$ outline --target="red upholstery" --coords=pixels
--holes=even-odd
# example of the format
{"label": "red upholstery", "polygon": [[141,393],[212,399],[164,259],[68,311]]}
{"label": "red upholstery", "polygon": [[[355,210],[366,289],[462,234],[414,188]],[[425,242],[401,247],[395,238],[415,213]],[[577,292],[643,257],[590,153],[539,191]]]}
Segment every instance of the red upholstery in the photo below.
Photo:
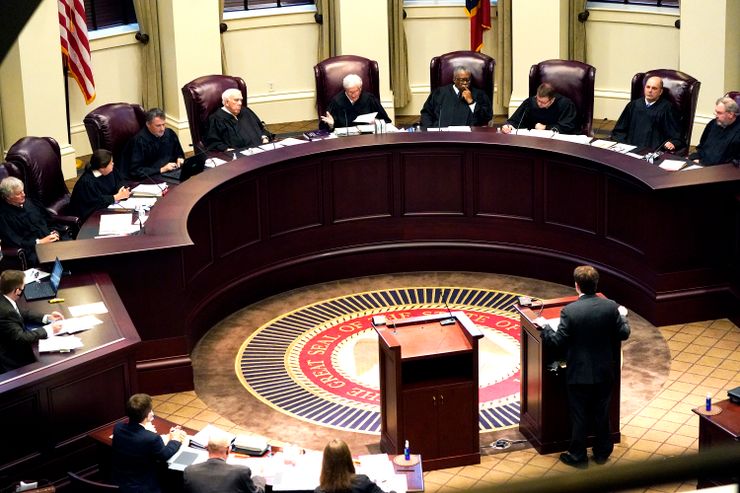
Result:
{"label": "red upholstery", "polygon": [[431,92],[433,92],[439,87],[453,83],[454,68],[458,66],[465,66],[471,73],[471,85],[474,87],[484,91],[493,103],[495,59],[481,53],[470,51],[455,51],[432,58],[430,64],[430,84]]}
{"label": "red upholstery", "polygon": [[540,84],[547,82],[551,84],[558,93],[571,99],[576,107],[579,120],[581,124],[580,129],[580,134],[591,135],[592,129],[594,102],[595,67],[578,61],[553,59],[541,62],[532,66],[529,75],[529,97],[534,96]]}
{"label": "red upholstery", "polygon": [[200,77],[188,83],[182,87],[182,91],[189,122],[191,136],[193,145],[204,149],[202,138],[207,131],[208,119],[211,114],[222,106],[222,93],[229,88],[236,88],[241,91],[243,99],[243,105],[247,106],[247,88],[243,78],[223,75],[210,75]]}
{"label": "red upholstery", "polygon": [[65,215],[69,204],[70,196],[62,174],[60,149],[58,143],[52,137],[24,137],[11,146],[7,153],[6,160],[19,171],[24,182],[26,193],[40,201],[43,206],[52,214],[55,222],[66,224],[76,230],[79,225],[79,217]]}
{"label": "red upholstery", "polygon": [[356,74],[362,79],[362,88],[380,100],[379,81],[379,70],[377,61],[354,55],[343,55],[326,59],[314,66],[314,70],[316,89],[317,113],[319,117],[325,114],[331,99],[343,90],[342,82],[345,75]]}
{"label": "red upholstery", "polygon": [[88,113],[83,120],[90,142],[92,150],[105,149],[111,151],[116,166],[120,166],[126,161],[121,157],[126,145],[139,130],[144,127],[146,117],[145,112],[141,105],[125,103],[109,103],[101,106]]}
{"label": "red upholstery", "polygon": [[681,136],[686,146],[686,153],[690,144],[694,118],[697,104],[699,91],[701,83],[689,75],[679,71],[668,69],[656,69],[642,73],[638,73],[632,78],[631,87],[631,101],[644,96],[644,84],[650,77],[657,76],[663,78],[663,97],[670,101],[678,110],[681,120],[679,124],[681,131]]}
{"label": "red upholstery", "polygon": [[736,103],[740,106],[740,91],[730,91],[724,96],[734,99]]}

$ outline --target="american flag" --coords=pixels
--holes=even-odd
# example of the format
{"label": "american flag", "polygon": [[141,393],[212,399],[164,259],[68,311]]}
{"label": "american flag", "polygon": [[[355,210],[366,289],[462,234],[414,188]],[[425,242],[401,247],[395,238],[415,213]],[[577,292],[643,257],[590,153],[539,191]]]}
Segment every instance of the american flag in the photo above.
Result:
{"label": "american flag", "polygon": [[467,14],[470,18],[470,51],[481,52],[483,45],[483,32],[491,28],[490,9],[490,0],[466,0],[466,4],[465,8]]}
{"label": "american flag", "polygon": [[95,98],[95,86],[92,71],[90,50],[87,33],[85,9],[83,0],[58,0],[58,7],[60,28],[61,48],[65,65],[67,66],[68,72],[78,83],[87,104],[91,103]]}

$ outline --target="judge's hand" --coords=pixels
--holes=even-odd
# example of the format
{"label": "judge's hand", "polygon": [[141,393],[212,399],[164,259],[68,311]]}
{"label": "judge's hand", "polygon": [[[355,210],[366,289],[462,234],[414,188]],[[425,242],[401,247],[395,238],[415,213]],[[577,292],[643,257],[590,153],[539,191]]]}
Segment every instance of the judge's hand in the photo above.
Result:
{"label": "judge's hand", "polygon": [[171,171],[176,169],[179,168],[179,164],[176,162],[170,162],[172,163],[168,163],[160,168],[160,173],[163,173]]}
{"label": "judge's hand", "polygon": [[462,98],[463,98],[468,105],[472,104],[474,102],[472,94],[469,88],[465,88],[461,93]]}
{"label": "judge's hand", "polygon": [[265,136],[267,135],[262,135],[261,140],[263,144],[269,143],[269,137]]}
{"label": "judge's hand", "polygon": [[39,239],[38,243],[41,244],[50,243],[54,242],[59,241],[59,236],[58,232],[54,231],[53,230],[50,234],[40,239]]}
{"label": "judge's hand", "polygon": [[115,200],[116,201],[120,201],[129,198],[131,194],[131,190],[127,187],[123,186],[119,189],[118,193],[113,196]]}
{"label": "judge's hand", "polygon": [[62,324],[58,321],[53,323],[52,322],[51,326],[53,334],[58,334],[62,329]]}
{"label": "judge's hand", "polygon": [[58,321],[64,320],[64,317],[62,313],[58,311],[54,311],[49,314],[48,315],[48,319],[53,322]]}
{"label": "judge's hand", "polygon": [[536,123],[534,128],[538,130],[546,130],[546,124]]}
{"label": "judge's hand", "polygon": [[503,133],[508,134],[512,132],[514,129],[514,127],[512,125],[506,124],[501,127],[502,134]]}
{"label": "judge's hand", "polygon": [[621,305],[618,307],[618,311],[621,316],[626,317],[628,316],[628,310],[622,305]]}
{"label": "judge's hand", "polygon": [[664,148],[670,151],[676,150],[675,149],[675,145],[669,141],[664,144]]}
{"label": "judge's hand", "polygon": [[333,117],[328,111],[324,114],[326,115],[319,118],[331,128],[329,129],[333,129],[334,127],[335,122]]}

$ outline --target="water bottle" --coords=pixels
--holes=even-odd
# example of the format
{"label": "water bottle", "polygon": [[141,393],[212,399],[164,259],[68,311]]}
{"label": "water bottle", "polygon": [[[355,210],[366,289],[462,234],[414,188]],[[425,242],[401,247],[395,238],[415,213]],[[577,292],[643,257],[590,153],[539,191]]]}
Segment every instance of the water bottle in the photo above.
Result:
{"label": "water bottle", "polygon": [[406,461],[410,461],[410,454],[409,441],[407,440],[405,440],[404,449],[404,458]]}
{"label": "water bottle", "polygon": [[712,408],[711,398],[711,394],[709,393],[707,393],[705,403],[705,410],[706,412],[710,412]]}

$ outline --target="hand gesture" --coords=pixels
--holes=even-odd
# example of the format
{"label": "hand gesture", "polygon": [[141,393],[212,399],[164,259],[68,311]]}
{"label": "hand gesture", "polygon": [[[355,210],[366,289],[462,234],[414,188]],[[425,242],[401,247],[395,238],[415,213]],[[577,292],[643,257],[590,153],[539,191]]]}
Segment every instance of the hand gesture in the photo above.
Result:
{"label": "hand gesture", "polygon": [[472,104],[474,101],[472,94],[472,93],[469,88],[465,88],[461,93],[461,96],[465,101],[468,105]]}
{"label": "hand gesture", "polygon": [[50,234],[42,238],[37,242],[41,244],[42,244],[55,242],[60,240],[59,235],[57,231],[52,231]]}
{"label": "hand gesture", "polygon": [[118,193],[114,195],[114,199],[115,201],[119,201],[124,200],[129,198],[131,194],[131,190],[127,187],[123,186],[119,189]]}
{"label": "hand gesture", "polygon": [[501,127],[501,129],[502,133],[507,134],[511,133],[514,129],[514,128],[512,125],[506,124]]}
{"label": "hand gesture", "polygon": [[322,121],[328,125],[329,127],[333,129],[334,127],[335,122],[333,116],[327,111],[324,116],[320,117]]}

